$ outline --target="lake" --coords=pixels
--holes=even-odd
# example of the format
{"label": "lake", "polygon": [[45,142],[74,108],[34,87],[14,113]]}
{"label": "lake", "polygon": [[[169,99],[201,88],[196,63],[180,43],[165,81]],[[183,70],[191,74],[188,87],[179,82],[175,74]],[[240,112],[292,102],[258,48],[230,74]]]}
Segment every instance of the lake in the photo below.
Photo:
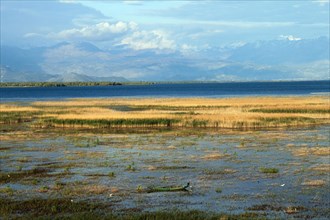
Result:
{"label": "lake", "polygon": [[330,81],[301,81],[297,82],[250,82],[216,83],[200,83],[170,84],[135,85],[109,86],[74,87],[22,87],[0,88],[0,94],[1,102],[16,101],[45,100],[71,98],[92,98],[101,97],[105,98],[118,97],[199,97],[222,97],[245,96],[270,96],[293,95],[301,95],[326,94],[330,92]]}

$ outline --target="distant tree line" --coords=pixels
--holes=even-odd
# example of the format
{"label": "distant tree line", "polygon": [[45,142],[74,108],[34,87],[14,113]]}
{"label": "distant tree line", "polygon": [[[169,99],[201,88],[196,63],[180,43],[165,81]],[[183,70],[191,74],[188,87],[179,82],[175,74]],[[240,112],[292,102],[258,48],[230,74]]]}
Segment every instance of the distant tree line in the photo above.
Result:
{"label": "distant tree line", "polygon": [[122,85],[122,83],[116,82],[1,82],[0,85],[0,87],[57,87],[76,86],[113,86]]}

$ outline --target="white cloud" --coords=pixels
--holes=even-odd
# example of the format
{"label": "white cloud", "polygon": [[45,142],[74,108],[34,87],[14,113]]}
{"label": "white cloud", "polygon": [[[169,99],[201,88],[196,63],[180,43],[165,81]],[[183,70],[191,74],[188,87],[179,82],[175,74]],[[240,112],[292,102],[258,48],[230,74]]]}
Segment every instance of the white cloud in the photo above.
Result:
{"label": "white cloud", "polygon": [[52,33],[48,36],[54,38],[59,39],[63,39],[80,38],[92,40],[107,40],[112,38],[120,34],[124,34],[137,28],[137,24],[133,22],[124,22],[120,21],[116,23],[105,22],[101,22],[93,25],[85,26],[81,28],[76,28],[64,30],[60,32],[56,33]]}
{"label": "white cloud", "polygon": [[124,4],[131,5],[141,5],[144,3],[142,1],[134,0],[127,0],[123,1]]}
{"label": "white cloud", "polygon": [[201,38],[202,38],[214,35],[218,35],[224,32],[223,30],[219,30],[215,29],[217,30],[208,30],[200,31],[196,33],[191,33],[193,34],[188,35],[188,37],[194,40]]}
{"label": "white cloud", "polygon": [[75,0],[59,0],[60,3],[73,4],[77,3],[77,1]]}
{"label": "white cloud", "polygon": [[25,33],[23,37],[26,38],[40,37],[42,37],[42,35],[37,33],[26,33],[26,35]]}
{"label": "white cloud", "polygon": [[330,0],[315,0],[312,2],[317,3],[321,6],[323,6],[330,3]]}
{"label": "white cloud", "polygon": [[159,30],[155,30],[151,31],[136,31],[122,39],[120,43],[122,45],[126,45],[131,48],[135,50],[151,49],[166,50],[174,50],[176,49],[176,45],[174,41],[168,38],[168,34],[166,32]]}
{"label": "white cloud", "polygon": [[302,38],[296,37],[295,37],[292,35],[280,35],[280,39],[282,39],[292,41],[297,41],[302,40]]}

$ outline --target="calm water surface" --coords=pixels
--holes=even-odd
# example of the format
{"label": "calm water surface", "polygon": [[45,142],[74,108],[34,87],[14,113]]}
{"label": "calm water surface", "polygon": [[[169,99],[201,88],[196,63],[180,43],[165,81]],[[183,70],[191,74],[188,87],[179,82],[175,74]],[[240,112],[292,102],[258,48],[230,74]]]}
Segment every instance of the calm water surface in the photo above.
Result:
{"label": "calm water surface", "polygon": [[330,92],[330,81],[302,81],[298,82],[262,82],[218,83],[202,83],[180,84],[164,84],[142,85],[105,86],[79,87],[50,87],[0,88],[0,94],[1,102],[13,101],[44,100],[72,98],[85,98],[108,97],[192,97],[196,96],[205,97],[220,97],[243,96],[255,96],[272,95],[276,96],[287,95],[299,95],[322,94],[326,94]]}

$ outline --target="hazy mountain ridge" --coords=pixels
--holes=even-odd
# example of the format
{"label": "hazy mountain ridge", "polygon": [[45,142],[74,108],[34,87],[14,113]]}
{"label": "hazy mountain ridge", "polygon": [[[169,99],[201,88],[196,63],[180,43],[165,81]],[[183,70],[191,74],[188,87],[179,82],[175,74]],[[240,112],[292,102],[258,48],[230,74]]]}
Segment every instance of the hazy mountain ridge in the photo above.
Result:
{"label": "hazy mountain ridge", "polygon": [[239,46],[223,48],[212,48],[202,51],[177,51],[173,52],[152,50],[134,50],[121,46],[111,46],[107,51],[87,42],[77,43],[62,42],[51,47],[43,47],[24,49],[15,47],[1,46],[1,82],[18,81],[56,81],[60,82],[79,81],[125,81],[130,80],[137,81],[141,80],[150,81],[206,80],[229,81],[274,80],[329,79],[329,39],[325,37],[315,39],[303,40],[278,40],[250,43]]}
{"label": "hazy mountain ridge", "polygon": [[234,50],[229,58],[229,59],[233,61],[246,62],[252,62],[258,64],[263,64],[274,65],[290,63],[301,63],[312,62],[320,60],[329,60],[329,39],[325,37],[321,37],[317,39],[288,40],[284,40],[264,41],[253,43],[249,43],[245,45]]}

